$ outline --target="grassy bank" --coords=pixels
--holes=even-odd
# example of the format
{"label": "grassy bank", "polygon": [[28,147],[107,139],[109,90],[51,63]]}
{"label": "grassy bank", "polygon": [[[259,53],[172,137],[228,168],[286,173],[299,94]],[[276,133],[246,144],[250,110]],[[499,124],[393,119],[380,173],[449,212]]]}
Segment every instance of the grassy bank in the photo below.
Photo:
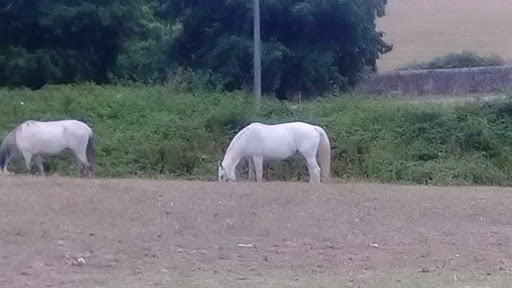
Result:
{"label": "grassy bank", "polygon": [[[79,85],[75,86],[49,86],[37,91],[0,89],[0,137],[4,136],[20,122],[29,119],[48,120],[70,118],[83,120],[91,126],[95,133],[97,175],[108,177],[138,176],[145,177],[177,177],[189,179],[215,179],[217,163],[235,133],[253,120],[269,123],[284,121],[301,120],[323,126],[332,140],[332,174],[336,177],[364,179],[387,182],[411,182],[416,183],[506,185],[512,183],[512,159],[510,155],[512,144],[512,101],[506,100],[494,103],[474,102],[456,105],[436,103],[414,103],[397,100],[359,100],[352,97],[325,98],[295,109],[278,101],[264,100],[260,114],[254,113],[251,100],[241,93],[224,94],[211,92],[178,92],[164,86],[113,86]],[[286,162],[266,162],[265,178],[275,180],[307,179],[307,170],[301,158],[295,157]],[[76,171],[73,160],[68,157],[47,158],[46,168],[51,172],[75,175]]]}

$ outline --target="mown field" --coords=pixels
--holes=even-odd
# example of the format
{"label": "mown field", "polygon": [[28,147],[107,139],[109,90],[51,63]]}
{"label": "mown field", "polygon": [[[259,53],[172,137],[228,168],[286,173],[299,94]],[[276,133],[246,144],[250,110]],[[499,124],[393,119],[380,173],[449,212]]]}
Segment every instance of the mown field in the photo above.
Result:
{"label": "mown field", "polygon": [[[342,95],[327,97],[300,105],[291,105],[269,99],[263,101],[261,111],[255,113],[251,97],[243,93],[221,93],[198,90],[191,92],[182,91],[165,86],[101,86],[85,84],[77,85],[48,86],[40,90],[0,89],[0,132],[2,137],[22,121],[27,119],[48,120],[71,118],[83,120],[93,128],[95,135],[97,175],[101,177],[143,177],[216,180],[216,167],[232,137],[243,127],[253,121],[272,123],[287,121],[304,121],[323,126],[331,138],[332,148],[332,176],[343,179],[360,179],[391,183],[506,185],[512,182],[512,161],[510,152],[512,145],[512,101],[507,99],[492,102],[474,101],[460,103],[414,102],[397,99],[371,99],[353,95]],[[288,161],[266,162],[264,177],[268,180],[280,180],[307,181],[307,171],[302,157],[294,157]],[[71,157],[64,156],[49,158],[45,165],[50,173],[61,175],[77,175],[77,170]],[[10,170],[21,173],[24,166],[14,163]],[[240,165],[242,173],[246,166]]]}
{"label": "mown field", "polygon": [[512,34],[510,33],[512,6],[508,0],[494,0],[486,4],[477,0],[453,0],[449,1],[435,0],[426,1],[422,0],[390,0],[386,7],[386,16],[378,20],[378,29],[385,32],[385,40],[394,44],[393,52],[383,56],[378,65],[380,70],[389,70],[399,68],[415,61],[420,62],[428,61],[437,56],[443,55],[449,52],[469,49],[484,54],[495,53],[507,59],[512,60]]}

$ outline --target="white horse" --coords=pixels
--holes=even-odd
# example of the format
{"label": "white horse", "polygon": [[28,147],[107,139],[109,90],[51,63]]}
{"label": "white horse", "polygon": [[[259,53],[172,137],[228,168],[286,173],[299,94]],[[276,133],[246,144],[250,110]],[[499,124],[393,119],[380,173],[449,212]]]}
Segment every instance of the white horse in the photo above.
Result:
{"label": "white horse", "polygon": [[[243,157],[249,159],[249,178],[251,179],[253,175],[253,168],[256,173],[256,181],[262,182],[263,158],[280,160],[287,158],[293,155],[298,151],[304,156],[307,162],[310,176],[309,183],[320,183],[321,177],[328,178],[330,173],[330,157],[331,149],[328,137],[324,130],[320,127],[300,122],[292,122],[273,125],[267,125],[260,123],[253,123],[242,129],[233,139],[228,147],[223,160],[219,165],[218,172],[218,178],[220,182],[236,181],[235,171],[238,164]],[[317,153],[319,162],[317,164]]]}
{"label": "white horse", "polygon": [[44,176],[42,161],[42,155],[52,155],[57,154],[66,149],[72,150],[76,156],[80,172],[80,178],[86,172],[87,176],[91,177],[93,173],[92,165],[93,151],[93,134],[91,128],[84,123],[76,120],[67,120],[44,122],[29,120],[19,125],[6,136],[0,147],[0,172],[9,173],[7,170],[8,163],[11,157],[20,153],[23,155],[29,174],[31,169],[31,160],[33,156],[41,174]]}

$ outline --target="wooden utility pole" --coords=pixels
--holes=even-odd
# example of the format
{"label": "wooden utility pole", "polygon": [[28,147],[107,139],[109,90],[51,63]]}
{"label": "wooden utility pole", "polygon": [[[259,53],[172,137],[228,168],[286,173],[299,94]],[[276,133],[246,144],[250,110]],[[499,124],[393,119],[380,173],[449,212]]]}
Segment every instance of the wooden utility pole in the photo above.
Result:
{"label": "wooden utility pole", "polygon": [[260,0],[254,0],[253,5],[253,11],[254,25],[253,32],[254,30],[253,40],[254,44],[253,75],[254,76],[253,83],[253,91],[256,103],[256,108],[259,109],[261,100],[261,49],[260,26]]}

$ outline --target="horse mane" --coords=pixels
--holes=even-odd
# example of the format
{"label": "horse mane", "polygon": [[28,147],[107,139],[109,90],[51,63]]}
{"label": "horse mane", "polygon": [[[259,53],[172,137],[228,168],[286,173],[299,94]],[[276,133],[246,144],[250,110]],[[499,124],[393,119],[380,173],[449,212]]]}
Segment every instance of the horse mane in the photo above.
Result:
{"label": "horse mane", "polygon": [[247,137],[248,131],[252,129],[251,128],[250,125],[238,132],[232,140],[226,151],[225,155],[232,155],[235,153],[239,152],[240,148],[244,146],[243,145]]}

